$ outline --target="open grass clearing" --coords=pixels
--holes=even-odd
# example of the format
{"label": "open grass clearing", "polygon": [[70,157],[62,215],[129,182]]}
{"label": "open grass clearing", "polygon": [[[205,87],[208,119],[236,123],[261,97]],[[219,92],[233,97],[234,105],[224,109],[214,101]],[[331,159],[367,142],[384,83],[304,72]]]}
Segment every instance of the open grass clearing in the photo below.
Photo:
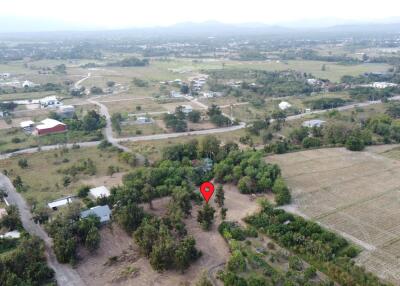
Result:
{"label": "open grass clearing", "polygon": [[[95,178],[101,178],[99,183],[104,182],[104,178],[107,174],[107,170],[109,166],[114,166],[119,167],[120,172],[128,171],[131,167],[118,161],[117,153],[104,151],[91,147],[92,148],[69,149],[67,152],[62,149],[32,154],[26,154],[3,160],[0,161],[0,170],[7,170],[12,180],[19,175],[24,183],[28,186],[28,190],[21,195],[31,204],[36,203],[44,203],[68,195],[75,194],[78,187],[89,182]],[[57,171],[62,169],[64,170],[78,163],[79,161],[91,159],[96,167],[96,174],[92,176],[81,173],[74,177],[71,176],[71,183],[67,186],[63,186],[63,179],[66,175]],[[22,157],[28,160],[28,168],[23,169],[18,166],[18,162]]]}

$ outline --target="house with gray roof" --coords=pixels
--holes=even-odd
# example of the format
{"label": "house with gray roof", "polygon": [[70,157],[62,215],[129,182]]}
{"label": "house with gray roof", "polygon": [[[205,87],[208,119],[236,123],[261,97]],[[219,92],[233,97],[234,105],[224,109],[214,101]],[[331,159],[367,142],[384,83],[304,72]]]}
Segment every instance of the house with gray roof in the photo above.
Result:
{"label": "house with gray roof", "polygon": [[101,223],[103,224],[107,223],[111,220],[111,216],[112,212],[108,205],[104,205],[106,206],[99,206],[93,207],[88,210],[82,211],[80,215],[81,218],[86,218],[91,215],[95,215],[95,216],[99,217]]}

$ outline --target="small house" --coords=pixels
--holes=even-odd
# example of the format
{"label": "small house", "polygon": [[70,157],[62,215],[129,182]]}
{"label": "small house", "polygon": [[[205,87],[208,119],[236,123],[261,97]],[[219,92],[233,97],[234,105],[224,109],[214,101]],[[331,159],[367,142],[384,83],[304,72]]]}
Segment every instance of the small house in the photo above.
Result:
{"label": "small house", "polygon": [[321,127],[325,122],[325,121],[317,119],[312,120],[304,121],[302,124],[303,127],[313,128],[314,127]]}
{"label": "small house", "polygon": [[147,117],[141,116],[139,117],[137,117],[136,123],[139,124],[147,124],[152,122],[152,119]]}
{"label": "small house", "polygon": [[112,212],[108,205],[104,205],[106,206],[99,206],[93,207],[88,210],[81,212],[80,217],[83,219],[89,217],[90,215],[94,215],[98,217],[99,217],[101,223],[103,224],[107,223],[111,220],[111,216]]}
{"label": "small house", "polygon": [[59,106],[58,109],[58,113],[61,117],[66,118],[72,118],[75,112],[75,110],[74,106],[70,105],[65,105],[63,106]]}
{"label": "small house", "polygon": [[67,205],[71,203],[75,200],[75,197],[73,196],[67,196],[69,197],[62,198],[51,202],[47,204],[49,208],[53,210],[57,210],[60,207]]}
{"label": "small house", "polygon": [[67,125],[57,120],[48,118],[41,121],[42,124],[36,126],[36,131],[37,135],[45,135],[49,134],[65,132],[67,129]]}
{"label": "small house", "polygon": [[191,105],[182,105],[182,112],[186,114],[187,114],[193,111],[193,109]]}
{"label": "small house", "polygon": [[30,81],[26,80],[22,83],[22,87],[25,88],[29,88],[34,87],[39,85],[37,84],[36,84]]}
{"label": "small house", "polygon": [[179,92],[175,91],[171,91],[171,92],[170,94],[172,98],[182,98],[183,96],[183,94]]}
{"label": "small house", "polygon": [[42,108],[52,107],[56,107],[62,105],[62,104],[58,99],[56,96],[49,96],[44,98],[43,98],[39,100],[39,102]]}
{"label": "small house", "polygon": [[34,122],[31,120],[27,120],[29,121],[24,121],[20,122],[20,127],[24,130],[22,131],[30,132],[32,131],[34,126]]}
{"label": "small house", "polygon": [[18,230],[15,230],[8,232],[3,235],[0,235],[0,238],[17,239],[20,238],[21,235],[19,231]]}
{"label": "small house", "polygon": [[279,107],[281,110],[285,110],[291,107],[292,105],[289,103],[285,101],[283,101],[279,103]]}
{"label": "small house", "polygon": [[93,198],[98,199],[96,198],[106,197],[110,196],[110,191],[104,186],[100,186],[95,188],[90,189],[89,193]]}

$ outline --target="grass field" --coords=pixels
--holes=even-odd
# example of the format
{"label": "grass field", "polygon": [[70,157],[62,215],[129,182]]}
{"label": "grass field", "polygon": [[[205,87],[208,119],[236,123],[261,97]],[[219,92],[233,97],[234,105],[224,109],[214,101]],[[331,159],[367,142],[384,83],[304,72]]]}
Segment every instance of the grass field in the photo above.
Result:
{"label": "grass field", "polygon": [[[224,69],[242,69],[246,70],[253,69],[267,70],[271,71],[280,70],[286,70],[290,69],[310,73],[318,77],[328,79],[335,82],[340,80],[343,75],[358,75],[365,72],[374,71],[386,71],[389,67],[389,65],[383,64],[371,64],[349,65],[343,65],[335,63],[316,61],[294,60],[285,62],[265,61],[235,61],[205,60],[199,63],[193,63],[193,61],[188,59],[182,60],[184,59],[167,62],[154,62],[154,65],[161,67],[166,67],[178,69],[182,71],[191,71],[189,72],[211,69],[221,69],[224,62]],[[326,71],[322,71],[321,68],[324,63],[326,66]]]}
{"label": "grass field", "polygon": [[[22,194],[30,204],[37,203],[44,203],[61,197],[67,195],[75,194],[78,187],[88,180],[95,178],[106,176],[108,166],[118,166],[121,172],[126,171],[131,168],[124,164],[119,162],[116,153],[99,150],[94,148],[71,149],[66,152],[61,149],[57,150],[39,153],[22,155],[5,160],[0,160],[0,170],[7,170],[11,179],[14,179],[16,175],[19,175],[24,183],[28,186],[28,190]],[[67,186],[63,186],[63,177],[66,175],[57,171],[59,170],[69,168],[81,160],[89,159],[88,158],[92,160],[97,169],[96,174],[92,176],[83,174],[79,174],[72,178],[71,184]],[[28,162],[28,168],[23,169],[18,166],[18,160],[22,158],[26,158]]]}
{"label": "grass field", "polygon": [[364,250],[358,258],[358,262],[377,275],[396,284],[400,284],[400,213],[399,209],[400,193],[400,161],[392,159],[399,158],[399,148],[389,151],[387,146],[370,147],[366,152],[352,152],[341,149],[325,149],[301,152],[267,157],[266,161],[277,163],[281,166],[285,178],[292,192],[294,203],[286,209],[295,212],[318,222],[338,232],[346,238],[361,246]]}

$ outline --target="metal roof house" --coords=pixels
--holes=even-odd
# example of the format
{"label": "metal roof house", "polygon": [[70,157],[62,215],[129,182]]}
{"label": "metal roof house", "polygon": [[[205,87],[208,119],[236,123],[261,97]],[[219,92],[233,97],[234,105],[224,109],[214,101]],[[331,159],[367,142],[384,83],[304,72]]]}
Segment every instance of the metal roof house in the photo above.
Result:
{"label": "metal roof house", "polygon": [[69,197],[61,198],[59,199],[51,202],[47,204],[50,209],[57,210],[59,207],[64,206],[73,202],[75,198],[74,196],[67,196]]}
{"label": "metal roof house", "polygon": [[106,197],[110,196],[110,191],[104,186],[100,186],[95,188],[90,189],[90,191],[89,192],[92,197],[96,199],[102,197]]}
{"label": "metal roof house", "polygon": [[313,128],[314,127],[321,127],[325,122],[325,121],[317,119],[312,120],[304,121],[302,124],[303,127]]}
{"label": "metal roof house", "polygon": [[67,125],[59,121],[52,119],[48,118],[41,121],[41,124],[36,126],[36,131],[37,135],[43,135],[53,133],[65,132],[67,129]]}
{"label": "metal roof house", "polygon": [[95,215],[95,216],[99,217],[101,223],[104,224],[110,221],[112,212],[110,208],[106,205],[104,206],[99,206],[93,207],[88,210],[82,211],[80,215],[81,218],[85,218],[91,215]]}

